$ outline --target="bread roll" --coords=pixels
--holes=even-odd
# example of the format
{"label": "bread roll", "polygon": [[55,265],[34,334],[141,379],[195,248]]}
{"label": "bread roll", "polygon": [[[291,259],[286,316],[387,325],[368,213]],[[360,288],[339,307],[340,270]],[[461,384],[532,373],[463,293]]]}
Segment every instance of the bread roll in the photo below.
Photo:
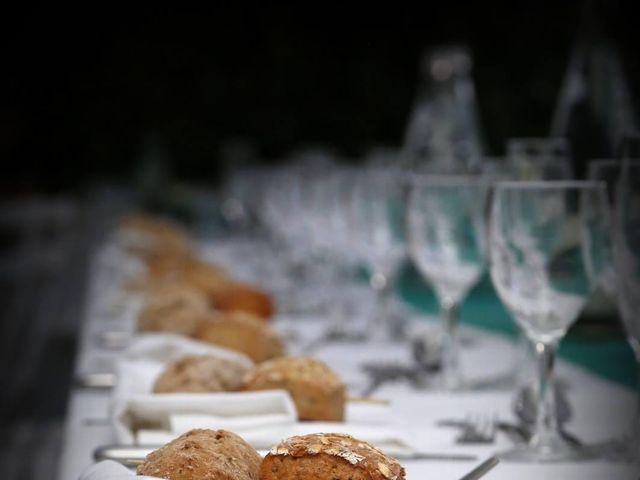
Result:
{"label": "bread roll", "polygon": [[196,429],[188,432],[162,447],[150,453],[145,460],[137,469],[137,474],[156,477],[169,480],[257,480],[259,476],[259,468],[262,459],[257,451],[236,434],[223,430],[212,430]]}
{"label": "bread roll", "polygon": [[134,252],[142,255],[162,252],[185,253],[189,252],[191,248],[188,236],[184,230],[173,222],[146,214],[132,214],[123,218],[120,224],[120,229],[128,234],[132,234],[135,238],[130,238],[131,242],[130,249]]}
{"label": "bread roll", "polygon": [[260,466],[260,480],[292,480],[305,479],[328,480],[404,480],[405,472],[402,466],[395,460],[367,443],[345,434],[318,433],[308,435],[292,437],[272,447]]}
{"label": "bread roll", "polygon": [[217,392],[234,391],[240,388],[243,376],[247,372],[247,368],[238,362],[210,355],[186,355],[170,363],[159,376],[156,380],[153,389],[154,393],[187,392],[195,393],[200,392]]}
{"label": "bread roll", "polygon": [[344,385],[338,376],[324,362],[311,358],[284,357],[265,362],[256,366],[245,375],[242,390],[261,390],[284,389],[290,393],[296,407],[299,420],[310,420],[343,421],[346,397]]}
{"label": "bread roll", "polygon": [[265,322],[251,314],[240,312],[231,312],[227,313],[218,313],[210,317],[207,321],[200,323],[194,337],[199,340],[236,350],[245,354],[257,363],[282,355],[284,350],[282,339]]}
{"label": "bread roll", "polygon": [[177,285],[164,285],[155,289],[148,294],[144,305],[138,315],[138,331],[151,331],[170,332],[190,336],[194,334],[200,323],[209,312],[209,305],[206,298],[200,292],[189,287]]}
{"label": "bread roll", "polygon": [[274,312],[274,306],[271,297],[266,293],[252,285],[237,282],[227,284],[214,293],[210,294],[211,301],[214,308],[221,311],[228,312],[245,312],[250,313],[262,318],[270,318]]}

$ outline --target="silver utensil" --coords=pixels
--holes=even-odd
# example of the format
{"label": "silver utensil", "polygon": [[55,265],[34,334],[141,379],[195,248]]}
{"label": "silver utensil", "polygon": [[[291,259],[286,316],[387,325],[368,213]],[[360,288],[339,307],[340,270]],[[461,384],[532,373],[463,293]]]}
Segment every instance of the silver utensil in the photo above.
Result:
{"label": "silver utensil", "polygon": [[418,387],[422,386],[426,380],[426,372],[414,365],[408,365],[397,362],[383,362],[379,363],[368,363],[361,366],[362,370],[369,376],[369,382],[360,395],[365,397],[369,396],[385,383],[405,380],[410,382],[413,386]]}
{"label": "silver utensil", "polygon": [[[524,426],[513,423],[500,420],[495,420],[495,429],[504,433],[515,443],[520,443],[527,442],[530,437],[530,432]],[[450,427],[464,429],[467,425],[467,421],[458,419],[443,419],[436,422],[436,425],[440,427]]]}
{"label": "silver utensil", "polygon": [[316,350],[320,347],[328,343],[337,342],[345,342],[358,343],[366,340],[366,335],[362,332],[351,331],[341,326],[336,325],[330,328],[323,334],[303,346],[300,350],[306,354],[308,354]]}
{"label": "silver utensil", "polygon": [[460,478],[460,480],[476,480],[482,477],[496,466],[500,461],[494,456],[487,459],[480,464],[467,474]]}
{"label": "silver utensil", "polygon": [[490,415],[482,413],[473,413],[468,415],[461,433],[456,439],[456,443],[461,444],[489,444],[494,442],[497,428],[495,415]]}
{"label": "silver utensil", "polygon": [[[115,461],[129,467],[133,467],[139,465],[149,453],[160,447],[158,446],[135,446],[107,445],[99,447],[94,450],[93,456],[95,461],[110,460]],[[409,450],[405,452],[400,450],[397,452],[392,452],[394,457],[399,460],[420,460],[443,461],[473,461],[477,460],[477,456],[468,454],[463,454],[413,451]],[[268,450],[259,450],[259,453],[263,456],[267,454]]]}

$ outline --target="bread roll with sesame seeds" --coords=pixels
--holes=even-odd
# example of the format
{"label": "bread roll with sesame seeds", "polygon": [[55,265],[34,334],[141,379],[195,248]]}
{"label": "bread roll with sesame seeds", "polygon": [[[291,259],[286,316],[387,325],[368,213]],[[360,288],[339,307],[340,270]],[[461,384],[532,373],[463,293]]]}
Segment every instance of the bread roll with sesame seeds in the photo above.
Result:
{"label": "bread roll with sesame seeds", "polygon": [[260,464],[262,459],[257,451],[236,434],[223,430],[215,430],[195,429],[184,434],[162,447],[150,453],[145,460],[137,469],[137,474],[161,478],[168,480],[258,480]]}
{"label": "bread roll with sesame seeds", "polygon": [[303,479],[330,480],[405,480],[405,469],[394,459],[367,443],[345,434],[329,433],[318,433],[308,435],[291,437],[272,447],[260,466],[260,480],[294,480]]}
{"label": "bread roll with sesame seeds", "polygon": [[338,375],[324,363],[316,359],[304,357],[284,357],[265,362],[248,371],[243,380],[242,390],[261,390],[284,389],[288,391],[292,398],[297,410],[299,420],[306,420],[343,421],[346,400],[345,387]]}

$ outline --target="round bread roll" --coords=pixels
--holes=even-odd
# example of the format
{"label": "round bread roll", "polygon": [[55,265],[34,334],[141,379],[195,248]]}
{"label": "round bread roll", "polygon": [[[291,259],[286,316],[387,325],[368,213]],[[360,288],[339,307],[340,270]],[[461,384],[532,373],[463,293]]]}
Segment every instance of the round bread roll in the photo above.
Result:
{"label": "round bread roll", "polygon": [[247,372],[247,368],[238,362],[210,355],[185,355],[169,364],[154,382],[153,393],[188,392],[194,393],[203,392],[217,392],[234,391],[240,388],[243,376]]}
{"label": "round bread roll", "polygon": [[199,324],[194,337],[199,340],[232,349],[243,353],[257,363],[282,355],[284,350],[282,340],[264,321],[253,315],[243,312],[216,313],[206,321]]}
{"label": "round bread roll", "polygon": [[209,297],[217,296],[226,288],[228,284],[232,282],[227,273],[221,268],[211,263],[191,258],[183,267],[181,274],[181,280]]}
{"label": "round bread roll", "polygon": [[195,429],[184,434],[169,443],[147,455],[145,460],[137,469],[137,474],[156,477],[169,480],[257,480],[259,476],[259,469],[262,458],[257,451],[236,434],[223,430],[215,430]]}
{"label": "round bread roll", "polygon": [[138,279],[129,287],[152,289],[163,284],[182,285],[197,290],[207,297],[222,291],[231,281],[224,269],[211,263],[202,261],[189,254],[163,252],[159,254],[155,253],[143,257],[146,267],[146,275]]}
{"label": "round bread roll", "polygon": [[243,283],[229,283],[217,292],[212,292],[210,295],[213,307],[220,311],[229,312],[235,312],[237,311],[250,313],[265,319],[270,318],[274,312],[274,306],[270,296],[266,293],[254,286]]}
{"label": "round bread roll", "polygon": [[244,376],[242,390],[261,390],[284,389],[290,393],[297,410],[299,420],[306,420],[343,421],[346,400],[345,387],[337,374],[321,361],[311,358],[284,357],[265,362],[252,369]]}
{"label": "round bread roll", "polygon": [[183,229],[173,222],[149,215],[139,213],[129,215],[123,218],[120,224],[120,229],[126,233],[134,234],[130,250],[142,254],[146,254],[164,252],[178,252],[185,253],[190,251],[190,242],[188,236]]}
{"label": "round bread roll", "polygon": [[345,434],[331,433],[318,433],[308,435],[291,437],[273,446],[263,461],[260,468],[260,480],[291,480],[306,479],[331,480],[338,479],[361,480],[405,480],[405,469],[394,459],[367,443]]}
{"label": "round bread roll", "polygon": [[209,310],[207,299],[198,291],[186,286],[166,284],[155,289],[147,295],[146,303],[138,314],[138,331],[157,331],[170,332],[190,336],[194,334],[202,320]]}

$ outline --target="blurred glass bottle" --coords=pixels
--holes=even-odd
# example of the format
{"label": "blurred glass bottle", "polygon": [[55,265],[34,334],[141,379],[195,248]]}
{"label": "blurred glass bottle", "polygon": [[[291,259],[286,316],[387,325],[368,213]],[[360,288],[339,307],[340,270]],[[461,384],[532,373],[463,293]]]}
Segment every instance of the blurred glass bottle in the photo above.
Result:
{"label": "blurred glass bottle", "polygon": [[622,59],[615,44],[608,39],[602,19],[607,18],[608,6],[606,2],[587,1],[583,5],[578,33],[574,42],[553,116],[550,135],[568,139],[573,156],[575,173],[579,176],[583,176],[589,160],[595,158],[612,158],[616,156],[621,139],[631,131],[638,131],[639,123]]}
{"label": "blurred glass bottle", "polygon": [[[553,116],[550,134],[568,139],[573,156],[573,169],[578,177],[587,176],[594,180],[600,180],[595,173],[586,171],[589,161],[595,158],[613,158],[617,156],[621,141],[629,132],[640,131],[640,124],[621,55],[615,45],[608,37],[603,19],[611,15],[609,2],[585,1],[581,12],[578,32],[571,51]],[[594,327],[594,332],[600,334],[599,326],[613,326],[616,315],[615,300],[600,288],[593,294],[577,325]]]}
{"label": "blurred glass bottle", "polygon": [[472,79],[472,57],[470,51],[462,46],[445,46],[425,53],[420,63],[420,67],[422,79],[405,134],[403,149],[403,162],[405,167],[418,172],[441,173],[466,173],[479,171],[484,149],[482,135],[477,110],[474,85]]}

